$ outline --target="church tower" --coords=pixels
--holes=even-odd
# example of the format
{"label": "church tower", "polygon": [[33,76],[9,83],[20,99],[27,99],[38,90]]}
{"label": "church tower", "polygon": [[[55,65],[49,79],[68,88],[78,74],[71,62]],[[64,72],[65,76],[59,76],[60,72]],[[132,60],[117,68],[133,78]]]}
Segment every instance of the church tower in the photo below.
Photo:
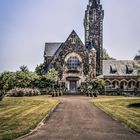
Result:
{"label": "church tower", "polygon": [[92,45],[96,51],[96,74],[98,75],[102,74],[102,66],[103,50],[103,24],[104,12],[102,8],[102,5],[100,4],[100,0],[89,0],[89,4],[87,6],[87,10],[85,12],[84,24],[85,32],[85,44],[87,47],[89,43],[92,44]]}

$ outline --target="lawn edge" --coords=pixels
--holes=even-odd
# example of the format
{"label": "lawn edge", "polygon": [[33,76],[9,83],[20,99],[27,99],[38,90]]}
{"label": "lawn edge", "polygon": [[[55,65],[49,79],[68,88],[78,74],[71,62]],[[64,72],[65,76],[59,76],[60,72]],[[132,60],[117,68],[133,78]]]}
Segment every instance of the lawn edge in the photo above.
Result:
{"label": "lawn edge", "polygon": [[53,108],[49,110],[46,116],[42,119],[40,123],[38,123],[38,125],[28,133],[24,135],[14,139],[15,140],[19,140],[24,138],[35,133],[38,129],[42,127],[51,116],[53,112],[57,109],[61,102],[59,100],[58,102]]}
{"label": "lawn edge", "polygon": [[127,128],[130,132],[139,136],[140,136],[140,133],[136,132],[135,130],[131,128],[126,124],[122,121],[114,117],[113,115],[106,111],[102,108],[98,106],[92,101],[90,99],[90,102],[91,104],[96,106],[96,107],[102,111],[114,120],[121,124],[123,127]]}

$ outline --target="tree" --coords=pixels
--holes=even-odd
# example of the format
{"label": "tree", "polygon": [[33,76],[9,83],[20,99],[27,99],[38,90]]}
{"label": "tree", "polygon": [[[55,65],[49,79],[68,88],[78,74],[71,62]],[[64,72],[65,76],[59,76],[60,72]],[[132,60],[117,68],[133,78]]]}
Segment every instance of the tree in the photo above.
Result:
{"label": "tree", "polygon": [[0,76],[0,100],[1,102],[3,98],[7,91],[11,88],[14,83],[14,82],[10,80],[13,78],[13,73],[9,72],[3,72]]}
{"label": "tree", "polygon": [[50,88],[54,87],[55,84],[58,77],[58,75],[57,71],[53,68],[49,70],[46,74],[40,73],[41,71],[39,70],[41,70],[43,65],[39,65],[41,66],[37,66],[36,71],[37,74],[38,72],[38,78],[35,80],[33,85],[36,87],[41,88]]}
{"label": "tree", "polygon": [[37,73],[39,75],[43,75],[44,73],[44,64],[39,64],[41,65],[37,65],[35,69],[35,73]]}
{"label": "tree", "polygon": [[35,80],[33,85],[37,88],[41,88],[40,89],[44,88],[48,88],[49,86],[49,88],[53,86],[50,85],[52,85],[51,81],[47,79],[46,78],[44,75],[42,76],[40,76]]}
{"label": "tree", "polygon": [[105,81],[103,79],[99,78],[96,78],[94,79],[90,82],[92,86],[92,90],[97,91],[102,94],[103,90],[104,92],[105,85]]}
{"label": "tree", "polygon": [[53,67],[52,70],[51,68],[45,76],[47,80],[48,79],[52,81],[56,81],[58,78],[58,73]]}
{"label": "tree", "polygon": [[108,54],[106,49],[104,47],[103,52],[103,60],[115,60],[115,58],[109,56],[109,54]]}
{"label": "tree", "polygon": [[23,88],[27,88],[32,87],[32,80],[33,82],[36,78],[37,79],[38,76],[34,73],[30,72],[17,71],[14,75],[16,75],[14,77],[16,78],[14,79],[15,83],[14,86],[16,87]]}
{"label": "tree", "polygon": [[0,88],[3,92],[5,92],[12,88],[15,82],[14,79],[15,79],[14,74],[15,73],[9,72],[3,72],[0,77],[1,80],[0,81],[1,81]]}
{"label": "tree", "polygon": [[29,72],[28,67],[24,65],[23,65],[21,66],[20,67],[20,71],[25,72]]}
{"label": "tree", "polygon": [[38,77],[35,73],[29,72],[18,71],[16,72],[3,72],[0,77],[1,84],[0,85],[0,89],[3,91],[7,92],[7,91],[16,87],[23,88],[27,88],[31,87],[29,88],[33,87],[33,81],[35,81]]}

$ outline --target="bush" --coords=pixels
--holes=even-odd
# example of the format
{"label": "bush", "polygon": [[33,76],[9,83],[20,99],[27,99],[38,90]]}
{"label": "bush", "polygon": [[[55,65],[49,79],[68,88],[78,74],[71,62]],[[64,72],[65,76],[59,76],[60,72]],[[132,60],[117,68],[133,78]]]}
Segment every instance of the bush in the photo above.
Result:
{"label": "bush", "polygon": [[7,96],[13,97],[17,97],[30,96],[37,96],[41,95],[40,91],[38,89],[24,88],[15,88],[11,90],[10,89],[7,93]]}
{"label": "bush", "polygon": [[96,97],[100,94],[99,93],[98,90],[95,90],[93,94],[95,98]]}

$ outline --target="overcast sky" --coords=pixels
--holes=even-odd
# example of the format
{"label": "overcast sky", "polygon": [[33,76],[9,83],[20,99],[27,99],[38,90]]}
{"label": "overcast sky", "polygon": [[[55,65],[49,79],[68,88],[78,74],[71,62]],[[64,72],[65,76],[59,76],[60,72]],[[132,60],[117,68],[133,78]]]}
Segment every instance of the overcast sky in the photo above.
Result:
{"label": "overcast sky", "polygon": [[[21,65],[27,65],[29,69],[33,71],[37,64],[43,63],[43,58],[44,46],[45,42],[58,42],[65,41],[68,36],[71,32],[74,29],[80,37],[84,43],[84,31],[83,24],[84,14],[86,7],[88,3],[88,0],[0,0],[0,72],[3,72],[4,70],[13,71],[18,70]],[[101,2],[105,11],[104,24],[104,46],[107,50],[110,55],[118,59],[133,59],[137,52],[140,48],[140,0],[101,0]]]}

